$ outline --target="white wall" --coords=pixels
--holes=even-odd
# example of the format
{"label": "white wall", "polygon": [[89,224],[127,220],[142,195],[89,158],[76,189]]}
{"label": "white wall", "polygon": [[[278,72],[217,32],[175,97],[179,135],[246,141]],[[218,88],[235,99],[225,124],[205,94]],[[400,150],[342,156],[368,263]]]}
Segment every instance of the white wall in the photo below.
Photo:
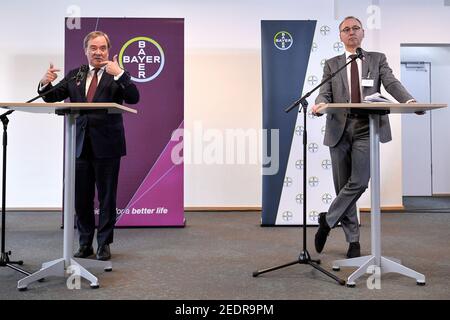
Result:
{"label": "white wall", "polygon": [[[371,17],[365,12],[372,1],[318,0],[314,1],[284,0],[240,0],[218,1],[194,0],[166,0],[114,2],[110,1],[40,1],[3,2],[0,14],[0,48],[2,52],[0,82],[0,101],[24,101],[34,95],[37,82],[50,61],[62,67],[64,52],[64,38],[63,17],[72,14],[66,10],[73,5],[79,6],[82,16],[123,17],[185,17],[186,66],[185,105],[186,128],[191,130],[196,121],[202,121],[203,128],[216,128],[222,130],[226,128],[261,128],[261,74],[260,51],[260,20],[288,20],[341,18],[350,14],[359,16],[364,22]],[[8,166],[8,207],[60,207],[62,180],[62,120],[52,115],[37,116],[15,113],[10,116]],[[421,43],[437,42],[450,44],[450,33],[443,31],[449,28],[450,7],[444,7],[442,0],[418,1],[373,1],[381,7],[381,28],[366,31],[365,48],[385,51],[395,74],[400,75],[400,43],[410,42]],[[261,187],[260,166],[250,165],[186,165],[185,206],[259,206],[261,201]],[[400,119],[391,116],[394,141],[382,147],[382,206],[401,206]],[[364,206],[369,203],[366,195],[359,205]]]}

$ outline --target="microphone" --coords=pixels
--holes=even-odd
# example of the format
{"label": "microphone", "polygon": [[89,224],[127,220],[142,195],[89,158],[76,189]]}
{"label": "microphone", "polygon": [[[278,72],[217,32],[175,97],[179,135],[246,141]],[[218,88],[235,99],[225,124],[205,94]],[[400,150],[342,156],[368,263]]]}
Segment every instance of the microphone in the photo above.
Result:
{"label": "microphone", "polygon": [[356,54],[357,58],[361,59],[361,61],[364,57],[364,54],[361,48],[359,46],[356,50]]}
{"label": "microphone", "polygon": [[89,67],[86,65],[81,65],[75,78],[76,80],[77,86],[79,86],[82,81],[83,81],[87,74],[89,70]]}

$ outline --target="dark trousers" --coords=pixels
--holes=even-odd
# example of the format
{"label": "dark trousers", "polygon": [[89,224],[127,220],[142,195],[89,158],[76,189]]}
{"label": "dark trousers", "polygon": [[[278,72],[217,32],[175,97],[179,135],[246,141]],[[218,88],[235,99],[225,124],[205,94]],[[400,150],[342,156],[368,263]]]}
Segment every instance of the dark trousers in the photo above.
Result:
{"label": "dark trousers", "polygon": [[330,153],[332,164],[333,177],[336,194],[336,197],[330,206],[326,218],[328,225],[334,228],[340,221],[344,231],[347,242],[355,242],[359,241],[359,223],[357,218],[356,205],[357,201],[367,188],[370,177],[370,156],[369,123],[367,118],[365,119],[347,119],[344,133],[341,139],[335,147],[330,147]]}
{"label": "dark trousers", "polygon": [[76,159],[75,188],[75,207],[77,218],[77,226],[79,234],[79,245],[92,245],[95,231],[94,200],[96,185],[99,205],[99,219],[97,229],[97,242],[99,246],[112,243],[113,241],[113,232],[116,219],[116,200],[119,170],[120,166],[120,158],[104,158],[100,159],[94,157],[89,137],[85,136],[83,150],[79,158]]}

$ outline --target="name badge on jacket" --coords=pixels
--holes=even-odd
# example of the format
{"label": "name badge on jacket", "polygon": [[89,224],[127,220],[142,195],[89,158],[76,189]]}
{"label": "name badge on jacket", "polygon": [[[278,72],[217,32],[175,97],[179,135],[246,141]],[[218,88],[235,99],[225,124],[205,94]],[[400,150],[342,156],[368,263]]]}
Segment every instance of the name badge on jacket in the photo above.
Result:
{"label": "name badge on jacket", "polygon": [[374,85],[374,80],[372,79],[362,79],[361,84],[362,87],[373,87]]}

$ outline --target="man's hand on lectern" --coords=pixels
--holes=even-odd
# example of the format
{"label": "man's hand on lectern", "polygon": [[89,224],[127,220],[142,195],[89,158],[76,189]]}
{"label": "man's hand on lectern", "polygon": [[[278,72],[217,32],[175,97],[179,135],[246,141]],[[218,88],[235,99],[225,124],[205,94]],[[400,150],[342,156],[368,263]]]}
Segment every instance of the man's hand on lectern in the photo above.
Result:
{"label": "man's hand on lectern", "polygon": [[50,63],[50,65],[40,82],[42,86],[44,86],[54,81],[57,77],[58,76],[56,72],[58,72],[61,70],[54,67],[53,63]]}
{"label": "man's hand on lectern", "polygon": [[[405,103],[409,104],[413,104],[418,102],[414,99],[410,100]],[[423,115],[427,113],[424,111],[416,111],[415,114],[419,115]]]}
{"label": "man's hand on lectern", "polygon": [[111,75],[116,76],[120,74],[123,70],[119,65],[117,58],[117,54],[113,57],[113,61],[105,61],[101,63],[102,66],[106,66],[105,69],[106,72]]}
{"label": "man's hand on lectern", "polygon": [[326,104],[324,103],[321,103],[313,105],[312,109],[312,113],[317,116],[321,116],[324,114],[317,112],[319,108],[323,106],[324,105]]}

